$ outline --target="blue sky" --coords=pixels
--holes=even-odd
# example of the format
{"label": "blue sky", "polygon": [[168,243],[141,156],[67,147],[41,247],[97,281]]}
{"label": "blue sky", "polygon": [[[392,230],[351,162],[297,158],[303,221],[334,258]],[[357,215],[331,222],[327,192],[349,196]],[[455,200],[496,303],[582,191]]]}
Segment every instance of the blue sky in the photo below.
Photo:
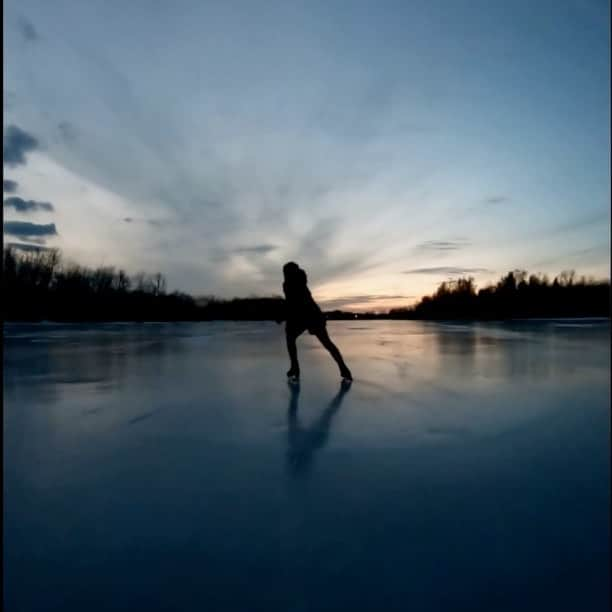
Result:
{"label": "blue sky", "polygon": [[[5,178],[18,183],[5,190],[5,240],[34,240],[62,248],[66,256],[82,263],[163,272],[171,289],[224,296],[279,293],[281,264],[294,259],[307,270],[315,296],[329,307],[380,308],[412,302],[447,278],[469,273],[481,286],[516,267],[553,275],[564,269],[609,278],[610,226],[610,42],[608,1],[590,0],[556,1],[290,2],[39,2],[7,0],[4,4],[4,76]],[[23,223],[54,228],[25,236]]]}

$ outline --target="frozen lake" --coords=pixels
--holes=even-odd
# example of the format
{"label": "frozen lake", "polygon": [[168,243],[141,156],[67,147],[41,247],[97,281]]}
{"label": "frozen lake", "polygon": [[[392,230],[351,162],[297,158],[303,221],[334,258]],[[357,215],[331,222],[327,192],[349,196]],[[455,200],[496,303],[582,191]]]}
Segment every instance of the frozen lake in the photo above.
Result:
{"label": "frozen lake", "polygon": [[335,363],[308,333],[297,340],[303,378],[298,392],[289,388],[284,377],[288,366],[282,326],[271,323],[40,325],[4,324],[4,567],[6,611],[170,610],[295,612],[345,610],[379,612],[549,610],[608,610],[610,377],[609,322],[562,321],[485,324],[359,321],[329,323],[329,331],[356,377],[351,389],[342,394]]}

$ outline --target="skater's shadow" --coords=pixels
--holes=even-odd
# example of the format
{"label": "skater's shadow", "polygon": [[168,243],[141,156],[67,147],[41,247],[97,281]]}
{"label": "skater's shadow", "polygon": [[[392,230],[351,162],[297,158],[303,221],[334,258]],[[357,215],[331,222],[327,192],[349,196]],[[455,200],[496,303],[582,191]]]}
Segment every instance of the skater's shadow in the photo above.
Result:
{"label": "skater's shadow", "polygon": [[315,452],[324,447],[327,442],[332,421],[339,410],[343,399],[350,388],[350,383],[342,383],[340,389],[321,414],[309,427],[303,427],[300,421],[298,413],[299,385],[289,384],[290,394],[288,413],[288,449],[287,456],[289,472],[294,477],[302,477],[308,474],[312,466]]}

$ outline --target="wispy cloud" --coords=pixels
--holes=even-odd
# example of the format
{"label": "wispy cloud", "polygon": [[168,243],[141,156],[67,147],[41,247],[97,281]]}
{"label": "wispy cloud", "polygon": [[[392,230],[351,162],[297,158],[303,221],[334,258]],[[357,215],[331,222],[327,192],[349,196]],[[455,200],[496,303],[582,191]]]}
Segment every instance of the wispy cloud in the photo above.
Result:
{"label": "wispy cloud", "polygon": [[440,251],[438,252],[455,251],[464,248],[470,245],[470,241],[466,239],[457,239],[455,240],[431,240],[420,243],[416,246],[416,250],[421,251]]}
{"label": "wispy cloud", "polygon": [[14,193],[16,192],[18,187],[18,183],[17,182],[12,180],[4,179],[3,182],[3,192],[8,193]]}
{"label": "wispy cloud", "polygon": [[570,262],[574,263],[576,259],[595,254],[604,255],[610,253],[610,243],[603,243],[591,247],[568,251],[566,251],[558,255],[536,261],[530,264],[531,268],[542,266],[547,266],[561,262],[562,264],[566,265]]}
{"label": "wispy cloud", "polygon": [[591,212],[575,218],[571,221],[560,224],[552,227],[543,233],[549,235],[559,235],[606,223],[609,223],[610,215],[609,210],[607,211],[599,211]]}
{"label": "wispy cloud", "polygon": [[269,244],[261,244],[252,246],[240,247],[233,249],[233,252],[237,254],[250,255],[264,255],[273,251],[279,247]]}
{"label": "wispy cloud", "polygon": [[389,295],[366,294],[362,295],[343,296],[329,300],[320,300],[318,304],[326,310],[342,309],[344,307],[351,305],[358,305],[362,307],[371,304],[391,300],[404,299],[409,300],[418,297],[413,295]]}
{"label": "wispy cloud", "polygon": [[510,197],[502,195],[494,195],[478,201],[464,208],[448,211],[446,214],[447,218],[446,221],[450,220],[455,223],[469,219],[475,216],[480,216],[491,213],[495,214],[499,209],[503,205],[510,202]]}
{"label": "wispy cloud", "polygon": [[3,230],[5,234],[27,239],[31,237],[45,237],[57,235],[56,227],[54,223],[48,224],[37,224],[29,222],[17,221],[6,221],[3,225]]}
{"label": "wispy cloud", "polygon": [[14,167],[26,163],[26,153],[36,149],[39,145],[37,139],[20,128],[14,125],[9,125],[4,132],[3,148],[4,164]]}
{"label": "wispy cloud", "polygon": [[493,271],[485,268],[454,267],[448,267],[445,266],[441,267],[430,267],[416,268],[404,271],[403,274],[427,274],[438,275],[442,274],[447,275],[459,275],[475,273],[489,273]]}
{"label": "wispy cloud", "polygon": [[58,125],[58,130],[63,141],[67,143],[72,143],[76,141],[78,134],[76,127],[70,122],[66,121],[61,121]]}
{"label": "wispy cloud", "polygon": [[159,228],[169,224],[169,220],[158,219],[136,218],[131,216],[127,216],[121,220],[125,223],[140,223],[150,225],[148,226]]}
{"label": "wispy cloud", "polygon": [[32,200],[25,200],[17,196],[12,196],[4,199],[4,208],[13,208],[19,212],[48,211],[53,211],[55,207],[51,204],[52,203]]}
{"label": "wispy cloud", "polygon": [[485,204],[493,205],[500,204],[504,203],[509,201],[509,198],[507,196],[503,196],[495,195],[497,196],[492,196],[485,199]]}

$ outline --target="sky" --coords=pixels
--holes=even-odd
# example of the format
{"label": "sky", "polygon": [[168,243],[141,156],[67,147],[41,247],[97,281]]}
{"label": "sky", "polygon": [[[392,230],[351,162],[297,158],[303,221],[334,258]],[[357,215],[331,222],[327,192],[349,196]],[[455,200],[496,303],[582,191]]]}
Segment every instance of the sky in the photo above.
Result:
{"label": "sky", "polygon": [[312,293],[325,309],[378,310],[411,304],[446,280],[469,275],[482,287],[515,268],[553,276],[566,269],[597,278],[610,277],[610,10],[608,0],[525,0],[279,1],[57,1],[4,0],[4,241],[59,247],[68,261],[165,274],[169,289],[223,297],[281,294],[282,264],[293,259],[307,271]]}

